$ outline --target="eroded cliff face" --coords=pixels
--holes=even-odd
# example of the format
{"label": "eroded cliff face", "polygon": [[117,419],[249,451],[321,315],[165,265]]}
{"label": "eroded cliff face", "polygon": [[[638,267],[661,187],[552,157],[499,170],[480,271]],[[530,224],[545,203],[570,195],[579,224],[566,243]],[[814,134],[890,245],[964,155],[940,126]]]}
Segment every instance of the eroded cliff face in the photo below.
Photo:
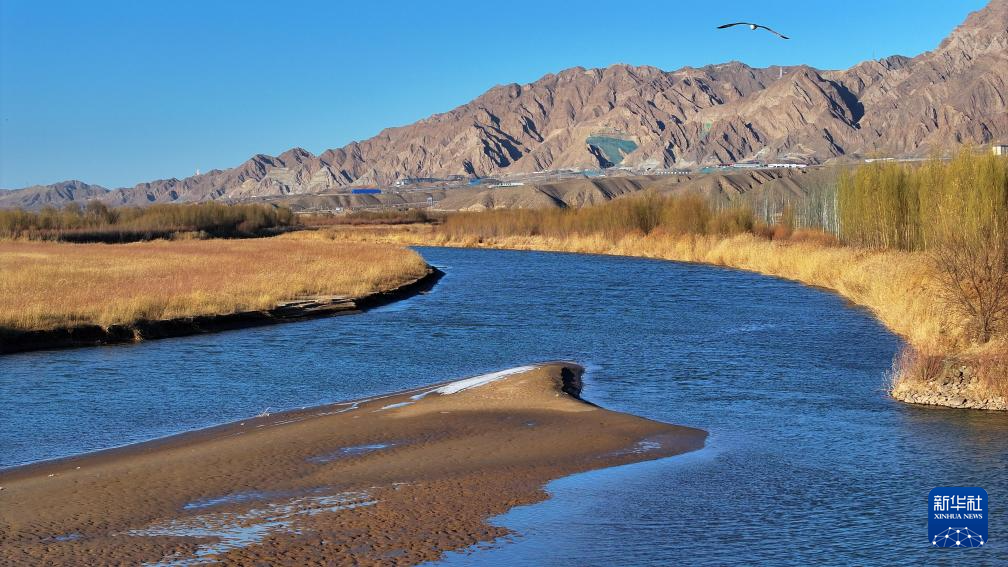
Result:
{"label": "eroded cliff face", "polygon": [[[604,69],[571,68],[524,85],[512,84],[495,87],[468,104],[406,126],[386,129],[373,138],[314,155],[298,147],[275,157],[259,154],[237,167],[186,178],[161,180],[109,192],[103,198],[114,205],[316,193],[356,184],[388,183],[407,177],[488,176],[569,168],[597,168],[612,162],[586,141],[589,136],[605,136],[631,142],[636,148],[621,156],[623,165],[696,166],[756,158],[766,160],[798,159],[814,163],[842,156],[884,155],[919,156],[964,142],[978,144],[1008,139],[1008,0],[993,0],[986,8],[974,13],[934,50],[912,58],[897,56],[862,63],[844,71],[824,71],[805,66],[757,69],[738,62],[672,71],[618,64]],[[8,196],[0,205],[17,206],[17,197]]]}

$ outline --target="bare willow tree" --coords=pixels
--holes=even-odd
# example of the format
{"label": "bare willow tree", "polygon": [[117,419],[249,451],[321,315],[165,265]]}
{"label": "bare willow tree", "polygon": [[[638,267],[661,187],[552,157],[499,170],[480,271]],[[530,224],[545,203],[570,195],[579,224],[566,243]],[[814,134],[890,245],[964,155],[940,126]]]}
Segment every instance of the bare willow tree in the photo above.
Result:
{"label": "bare willow tree", "polygon": [[975,339],[982,343],[987,342],[1008,324],[1008,160],[991,155],[980,156],[970,151],[964,151],[948,164],[929,163],[920,170],[923,217],[930,217],[923,230],[936,265],[946,299],[970,320]]}
{"label": "bare willow tree", "polygon": [[975,339],[982,343],[989,341],[1005,324],[1008,317],[1008,244],[1003,237],[997,238],[993,231],[984,231],[976,237],[956,238],[941,244],[932,253],[935,259],[942,285],[941,289],[947,300],[971,320]]}
{"label": "bare willow tree", "polygon": [[965,147],[951,160],[932,159],[919,166],[892,162],[877,162],[864,165],[840,177],[837,191],[841,238],[846,242],[868,247],[926,251],[933,259],[939,277],[941,293],[973,329],[975,341],[987,342],[1008,325],[1008,159]]}

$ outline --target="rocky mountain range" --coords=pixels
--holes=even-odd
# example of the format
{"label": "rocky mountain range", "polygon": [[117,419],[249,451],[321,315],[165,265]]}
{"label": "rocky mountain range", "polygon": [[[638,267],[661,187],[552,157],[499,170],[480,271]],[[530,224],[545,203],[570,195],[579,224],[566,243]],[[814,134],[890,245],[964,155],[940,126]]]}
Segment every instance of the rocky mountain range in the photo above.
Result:
{"label": "rocky mountain range", "polygon": [[668,71],[646,66],[615,65],[604,69],[571,68],[530,83],[497,86],[465,105],[406,126],[388,128],[372,138],[315,155],[298,147],[276,156],[257,155],[233,169],[215,170],[183,179],[164,179],[113,190],[73,181],[0,193],[0,207],[36,207],[97,198],[114,205],[222,199],[229,200],[329,192],[352,186],[390,184],[407,178],[444,178],[450,176],[498,176],[568,168],[596,169],[616,164],[640,168],[693,167],[750,160],[792,160],[815,163],[869,156],[919,156],[964,143],[1008,142],[1008,0],[994,0],[983,9],[973,13],[934,50],[912,57],[895,56],[864,62],[846,70],[820,70],[806,66],[754,68],[738,62]]}

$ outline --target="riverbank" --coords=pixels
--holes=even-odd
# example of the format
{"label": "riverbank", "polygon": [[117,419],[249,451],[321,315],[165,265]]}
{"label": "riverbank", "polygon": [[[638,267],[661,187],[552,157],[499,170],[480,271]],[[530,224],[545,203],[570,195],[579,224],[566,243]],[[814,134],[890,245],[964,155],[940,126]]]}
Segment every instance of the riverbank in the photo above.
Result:
{"label": "riverbank", "polygon": [[270,309],[206,315],[159,320],[139,320],[128,324],[106,326],[88,325],[32,331],[0,330],[0,354],[6,354],[36,350],[119,344],[178,337],[305,320],[328,316],[352,314],[383,305],[430,290],[444,274],[439,270],[430,266],[422,276],[390,289],[377,291],[359,297],[317,296],[282,302]]}
{"label": "riverbank", "polygon": [[552,363],[515,369],[391,395],[268,416],[129,447],[0,472],[0,562],[62,564],[133,563],[215,558],[237,564],[339,562],[415,564],[507,534],[505,529],[487,524],[486,520],[513,507],[545,499],[543,483],[577,472],[673,455],[702,447],[707,433],[606,410],[580,400],[582,368],[570,363]]}
{"label": "riverbank", "polygon": [[165,241],[113,245],[12,241],[0,242],[0,270],[5,274],[0,284],[0,354],[40,349],[123,343],[203,333],[354,312],[428,290],[441,275],[414,252],[396,246],[337,243],[324,239],[291,234],[267,239],[243,240]]}
{"label": "riverbank", "polygon": [[428,224],[391,227],[343,227],[327,229],[329,237],[342,242],[390,243],[412,246],[437,246],[551,251],[643,257],[715,265],[756,272],[827,289],[872,312],[883,325],[902,337],[919,356],[944,361],[944,366],[966,367],[969,384],[965,389],[920,368],[896,367],[888,390],[894,398],[905,402],[982,409],[1008,408],[1008,374],[1003,358],[1008,349],[1008,339],[1000,335],[982,346],[971,343],[965,321],[947,306],[936,283],[932,265],[925,254],[888,250],[872,250],[800,240],[770,240],[747,234],[727,237],[708,235],[631,234],[612,238],[601,234],[563,238],[540,236],[464,236],[448,234]]}

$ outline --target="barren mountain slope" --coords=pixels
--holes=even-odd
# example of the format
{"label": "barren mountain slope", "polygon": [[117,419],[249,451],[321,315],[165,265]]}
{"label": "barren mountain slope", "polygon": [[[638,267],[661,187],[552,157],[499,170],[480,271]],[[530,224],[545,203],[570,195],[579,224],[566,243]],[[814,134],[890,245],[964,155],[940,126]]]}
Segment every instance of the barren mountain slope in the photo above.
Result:
{"label": "barren mountain slope", "polygon": [[[318,193],[352,185],[387,184],[402,178],[493,175],[573,168],[600,168],[616,163],[632,166],[681,167],[756,159],[768,160],[793,159],[821,163],[843,156],[857,157],[869,155],[920,156],[964,142],[981,144],[1008,139],[1008,0],[993,0],[986,8],[972,14],[935,49],[912,58],[897,56],[862,63],[846,70],[822,71],[806,66],[756,69],[738,62],[668,71],[646,66],[615,65],[604,69],[571,68],[524,85],[512,84],[494,87],[468,104],[406,126],[389,128],[372,138],[315,155],[297,147],[276,157],[257,155],[237,167],[181,179],[160,180],[110,192],[103,199],[114,204],[231,199]],[[78,200],[79,194],[56,193],[48,200],[10,196],[0,198],[0,206]],[[506,190],[487,199],[507,201]],[[534,198],[551,199],[547,193]]]}
{"label": "barren mountain slope", "polygon": [[14,191],[0,191],[0,208],[38,209],[47,205],[60,206],[70,202],[85,203],[91,200],[104,198],[108,192],[106,188],[96,185],[91,185],[75,180],[71,180],[47,185],[37,185]]}

